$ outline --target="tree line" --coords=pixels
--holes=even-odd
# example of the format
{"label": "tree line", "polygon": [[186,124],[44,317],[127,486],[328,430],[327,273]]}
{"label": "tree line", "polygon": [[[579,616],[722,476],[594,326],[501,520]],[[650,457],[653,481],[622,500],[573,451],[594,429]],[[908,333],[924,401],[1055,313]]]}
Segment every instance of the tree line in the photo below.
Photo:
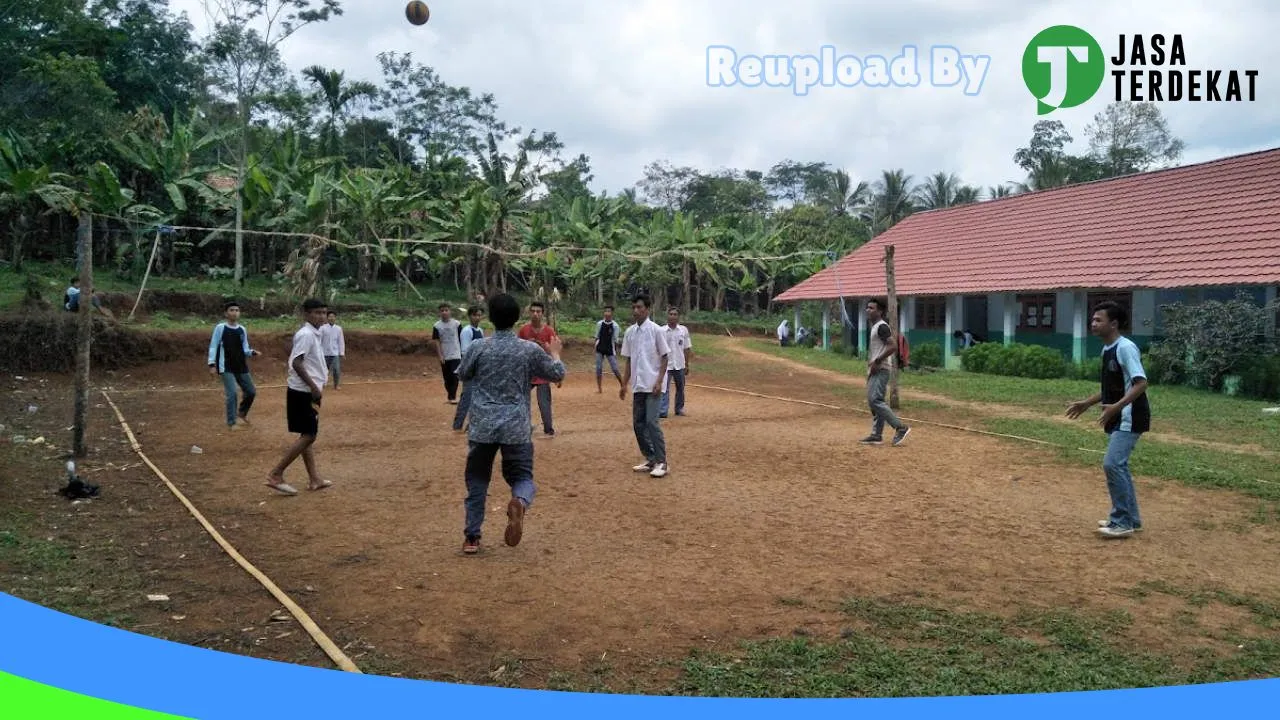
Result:
{"label": "tree line", "polygon": [[[165,0],[46,0],[0,7],[0,222],[5,260],[17,272],[28,259],[64,260],[72,256],[76,214],[94,212],[97,265],[140,278],[156,249],[152,274],[274,278],[296,294],[359,293],[391,280],[408,294],[424,283],[477,293],[509,290],[584,304],[604,302],[640,287],[688,310],[769,311],[772,297],[912,214],[1143,170],[1179,159],[1182,148],[1153,104],[1109,105],[1085,130],[1088,152],[1069,154],[1073,138],[1056,120],[1036,123],[1029,142],[1012,155],[1026,177],[984,189],[967,184],[951,172],[936,172],[918,180],[903,169],[886,169],[867,179],[823,161],[783,160],[766,169],[701,170],[660,160],[649,164],[635,186],[613,194],[592,192],[592,158],[565,156],[565,145],[553,130],[527,130],[503,121],[495,96],[449,83],[409,53],[381,52],[377,79],[351,78],[341,69],[311,66],[294,73],[283,64],[279,50],[310,25],[342,21],[341,0],[202,0],[213,29],[198,41],[187,17],[172,14]],[[216,228],[159,233],[159,227]]]}

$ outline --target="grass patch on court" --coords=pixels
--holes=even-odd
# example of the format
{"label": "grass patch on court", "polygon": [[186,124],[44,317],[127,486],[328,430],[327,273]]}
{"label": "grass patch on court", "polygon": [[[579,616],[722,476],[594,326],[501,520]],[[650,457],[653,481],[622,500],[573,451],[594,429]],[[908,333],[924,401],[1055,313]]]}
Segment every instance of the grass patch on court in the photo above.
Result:
{"label": "grass patch on court", "polygon": [[[1175,386],[1153,386],[1149,392],[1153,415],[1153,430],[1174,433],[1190,438],[1224,443],[1257,445],[1264,448],[1280,448],[1280,414],[1268,414],[1261,411],[1275,403],[1227,396],[1198,389]],[[912,390],[944,396],[958,401],[1000,404],[1057,415],[1062,414],[1070,402],[1088,397],[1099,390],[1098,382],[1078,380],[1041,380],[951,371],[918,373],[909,371],[900,376],[900,390]],[[751,341],[750,348],[819,368],[845,374],[866,375],[866,362],[840,353],[802,348],[786,348],[764,341]]]}
{"label": "grass patch on court", "polygon": [[[1199,635],[1232,642],[1233,652],[1201,653],[1183,661],[1164,654],[1135,650],[1127,635],[1132,621],[1125,612],[1094,615],[1065,610],[1024,611],[1009,619],[989,613],[960,611],[875,599],[850,599],[843,608],[852,626],[837,640],[791,637],[744,643],[739,653],[694,652],[684,663],[683,674],[674,691],[687,695],[757,697],[905,697],[1060,692],[1162,686],[1247,679],[1267,676],[1280,666],[1280,640],[1222,636],[1200,628]],[[1269,612],[1246,605],[1262,628],[1274,620]]]}
{"label": "grass patch on court", "polygon": [[[1240,492],[1267,502],[1268,507],[1261,508],[1259,519],[1265,522],[1280,522],[1280,465],[1272,458],[1216,450],[1197,446],[1164,442],[1143,438],[1131,456],[1130,465],[1134,475],[1166,478],[1192,487],[1226,489]],[[992,418],[984,421],[985,428],[991,431],[1042,440],[1064,446],[1058,452],[1062,459],[1075,464],[1100,467],[1103,455],[1082,450],[1106,451],[1108,438],[1097,426],[1076,427],[1051,421],[1030,421],[1001,418]]]}
{"label": "grass patch on court", "polygon": [[[35,519],[28,513],[12,507],[0,508],[0,553],[0,591],[45,607],[103,624],[127,628],[136,622],[120,600],[125,593],[143,590],[127,580],[136,576],[122,571],[125,562],[117,548],[80,549],[38,532]],[[96,559],[89,563],[77,557],[83,554],[92,554]]]}

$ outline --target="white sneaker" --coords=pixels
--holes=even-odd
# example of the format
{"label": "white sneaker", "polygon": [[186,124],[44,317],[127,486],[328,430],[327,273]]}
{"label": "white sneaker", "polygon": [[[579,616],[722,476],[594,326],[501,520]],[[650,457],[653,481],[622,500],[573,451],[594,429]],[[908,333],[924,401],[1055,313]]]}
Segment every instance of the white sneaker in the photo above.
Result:
{"label": "white sneaker", "polygon": [[[1111,524],[1109,519],[1104,519],[1097,522],[1099,528],[1103,528],[1107,527]],[[1136,533],[1142,531],[1142,526],[1140,525],[1132,529]]]}
{"label": "white sneaker", "polygon": [[632,468],[634,472],[648,472],[652,471],[654,466],[647,462],[635,466]]}
{"label": "white sneaker", "polygon": [[666,476],[668,472],[667,463],[657,463],[649,473],[651,477],[658,478]]}
{"label": "white sneaker", "polygon": [[1122,528],[1107,525],[1096,530],[1103,538],[1122,538],[1130,536],[1134,534],[1134,529]]}

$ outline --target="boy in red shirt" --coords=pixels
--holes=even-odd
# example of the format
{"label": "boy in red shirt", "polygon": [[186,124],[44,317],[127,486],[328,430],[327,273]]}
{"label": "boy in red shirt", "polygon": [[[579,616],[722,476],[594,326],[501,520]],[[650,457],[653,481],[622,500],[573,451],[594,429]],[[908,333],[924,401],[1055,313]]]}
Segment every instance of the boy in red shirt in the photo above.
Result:
{"label": "boy in red shirt", "polygon": [[[557,335],[552,328],[545,323],[545,305],[541,302],[535,301],[530,304],[530,313],[531,321],[520,328],[517,335],[520,339],[533,341],[546,351],[549,347],[551,339]],[[540,415],[543,423],[544,437],[553,438],[556,434],[553,426],[552,415],[551,387],[548,381],[536,376],[532,381],[535,392]]]}

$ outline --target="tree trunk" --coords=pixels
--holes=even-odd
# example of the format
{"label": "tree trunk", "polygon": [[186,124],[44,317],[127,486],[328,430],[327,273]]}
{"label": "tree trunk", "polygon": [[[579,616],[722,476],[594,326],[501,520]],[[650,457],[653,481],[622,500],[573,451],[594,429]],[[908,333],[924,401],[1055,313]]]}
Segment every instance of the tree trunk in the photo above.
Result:
{"label": "tree trunk", "polygon": [[235,219],[235,267],[234,280],[237,285],[242,285],[244,278],[244,271],[243,262],[244,258],[243,235],[244,206],[243,197],[245,178],[247,171],[247,120],[244,116],[244,101],[240,100],[240,115],[241,125],[237,172]]}
{"label": "tree trunk", "polygon": [[89,404],[88,395],[89,391],[93,300],[93,226],[92,215],[83,211],[80,215],[77,235],[80,264],[78,275],[81,281],[81,291],[77,321],[77,341],[73,438],[73,455],[81,459],[87,455],[86,436]]}
{"label": "tree trunk", "polygon": [[680,300],[680,306],[682,313],[686,314],[689,312],[691,304],[690,300],[691,288],[691,271],[689,259],[685,258],[682,264],[682,288]]}
{"label": "tree trunk", "polygon": [[[885,265],[888,312],[887,320],[892,334],[892,339],[895,343],[899,341],[898,314],[894,269],[894,245],[888,245],[885,249],[884,261]],[[899,405],[898,379],[900,358],[892,363],[891,372],[889,405],[893,409],[898,409]]]}

